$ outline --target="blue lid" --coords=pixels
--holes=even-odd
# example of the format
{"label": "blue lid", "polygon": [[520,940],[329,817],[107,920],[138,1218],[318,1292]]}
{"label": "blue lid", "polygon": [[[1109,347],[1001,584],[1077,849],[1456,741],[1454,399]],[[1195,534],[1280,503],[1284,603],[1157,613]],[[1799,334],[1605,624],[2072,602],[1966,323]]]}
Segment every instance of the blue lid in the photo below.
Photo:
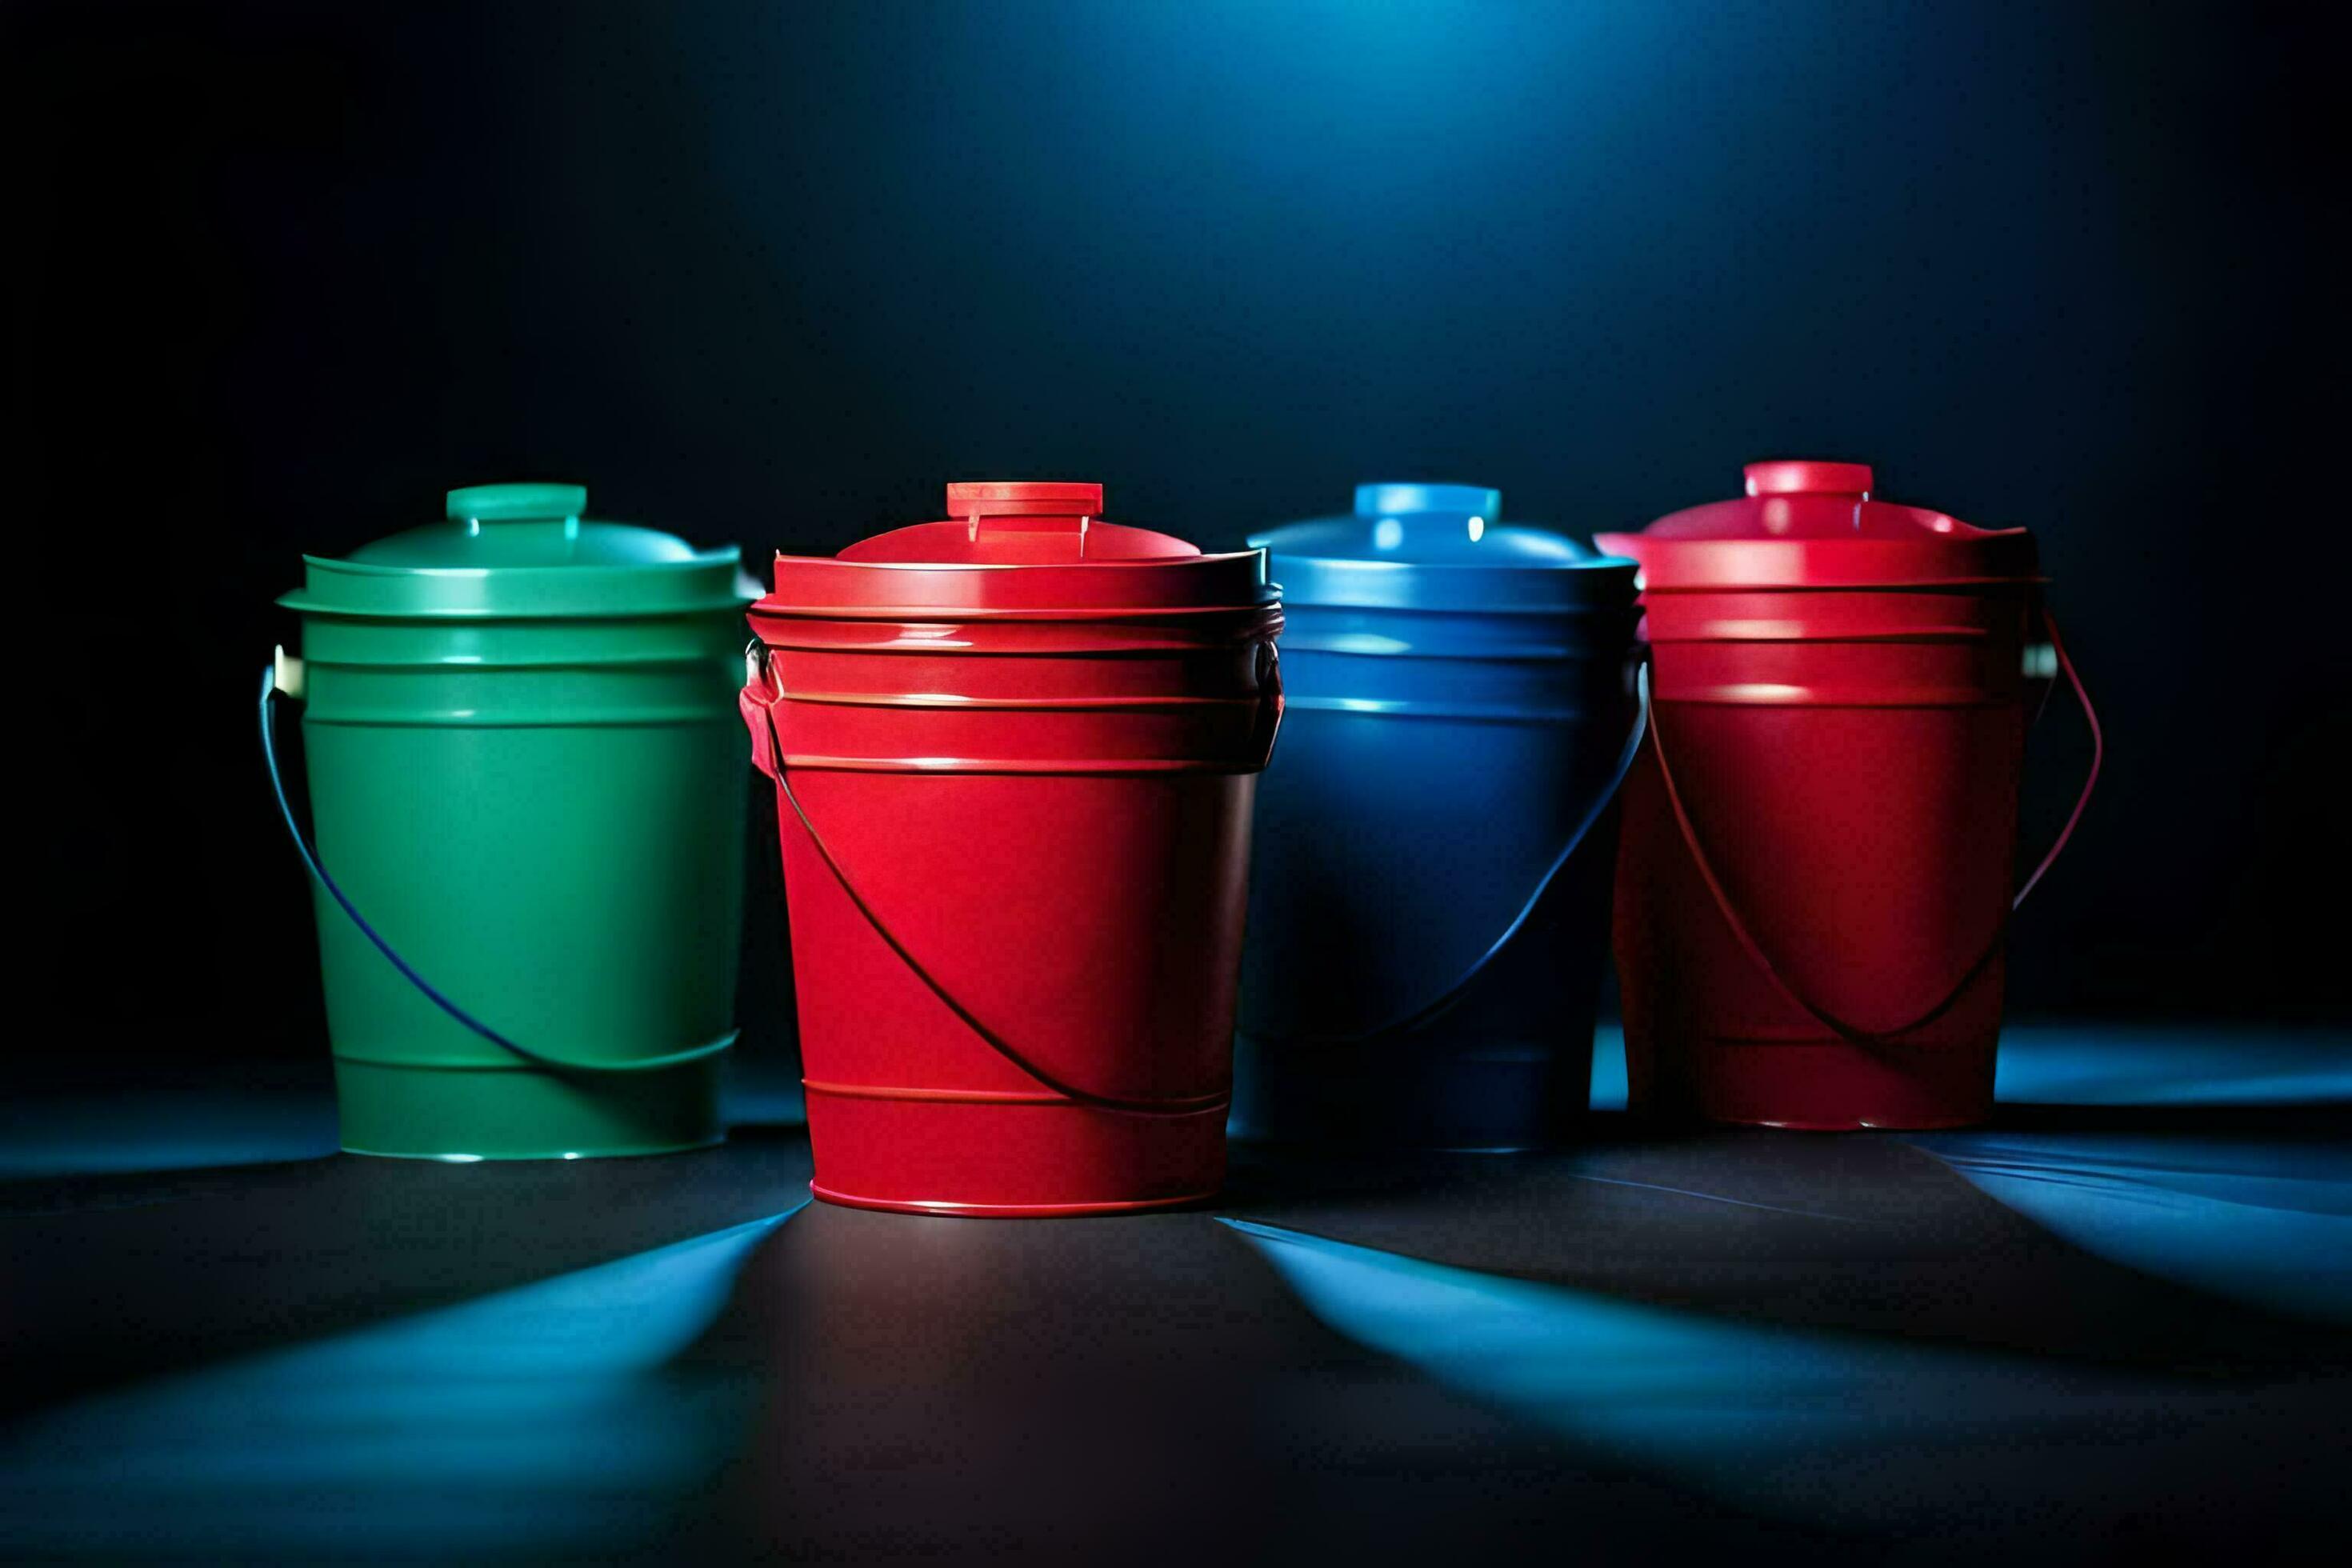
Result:
{"label": "blue lid", "polygon": [[1357,487],[1353,515],[1293,522],[1251,536],[1248,543],[1269,552],[1268,569],[1287,604],[1403,609],[1531,611],[1576,610],[1629,605],[1634,596],[1635,562],[1600,554],[1565,535],[1544,528],[1500,521],[1500,491],[1475,486],[1377,482]]}

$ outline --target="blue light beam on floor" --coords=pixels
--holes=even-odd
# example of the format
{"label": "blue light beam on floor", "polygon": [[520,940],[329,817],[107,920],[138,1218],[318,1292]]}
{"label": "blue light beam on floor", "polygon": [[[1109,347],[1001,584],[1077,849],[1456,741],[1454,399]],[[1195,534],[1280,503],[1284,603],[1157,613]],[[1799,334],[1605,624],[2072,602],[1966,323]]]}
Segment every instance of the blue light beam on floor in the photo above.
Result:
{"label": "blue light beam on floor", "polygon": [[744,1258],[798,1206],[785,1213],[453,1307],[82,1400],[0,1431],[0,1557],[100,1560],[163,1556],[221,1563],[402,1558],[449,1561],[614,1555],[662,1531],[678,1498],[703,1485],[739,1445],[752,1390],[667,1366],[720,1311]]}
{"label": "blue light beam on floor", "polygon": [[[2340,1032],[2221,1024],[2193,1026],[2022,1025],[2004,1027],[2000,1044],[1995,1098],[2007,1104],[2169,1107],[2352,1105],[2352,1037]],[[1597,1110],[1622,1110],[1627,1106],[1628,1086],[1623,1034],[1618,1025],[1604,1022],[1596,1031],[1589,1103]]]}
{"label": "blue light beam on floor", "polygon": [[2141,1471],[2154,1445],[2211,1440],[2213,1424],[2240,1413],[2236,1396],[2158,1377],[2009,1353],[1745,1323],[1528,1280],[1486,1275],[1229,1218],[1321,1321],[1348,1338],[1412,1365],[1444,1385],[1538,1423],[1618,1461],[1666,1477],[1752,1512],[1837,1529],[1934,1531],[1954,1541],[1990,1526],[1983,1500],[2000,1497],[2006,1527],[2025,1514],[2062,1521],[2080,1514],[2087,1452],[2126,1478]]}
{"label": "blue light beam on floor", "polygon": [[2352,1148],[2300,1141],[2217,1139],[2166,1134],[1988,1131],[1913,1135],[1910,1141],[1936,1155],[1985,1194],[2092,1254],[2127,1268],[2246,1305],[2327,1322],[2352,1324]]}
{"label": "blue light beam on floor", "polygon": [[2011,1026],[2001,1032],[1996,1079],[1996,1099],[2009,1104],[2174,1107],[2352,1104],[2352,1035],[2336,1031],[2227,1025],[2105,1026],[2095,1025]]}

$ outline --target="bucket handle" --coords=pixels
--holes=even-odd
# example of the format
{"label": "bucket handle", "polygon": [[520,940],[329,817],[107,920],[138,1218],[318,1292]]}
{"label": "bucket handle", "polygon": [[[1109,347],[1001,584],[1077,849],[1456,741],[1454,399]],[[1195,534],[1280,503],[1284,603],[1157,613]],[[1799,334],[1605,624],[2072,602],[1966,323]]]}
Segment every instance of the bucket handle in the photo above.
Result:
{"label": "bucket handle", "polygon": [[[1665,796],[1697,870],[1737,941],[1751,961],[1784,998],[1850,1045],[1878,1048],[1943,1016],[1987,968],[2000,951],[2005,935],[2006,919],[1980,954],[1929,1008],[1898,1027],[1874,1032],[1847,1022],[1802,995],[1772,962],[1737,910],[1706,851],[1676,785],[1665,754],[1661,725],[1652,724],[1652,738]],[[2065,849],[2096,784],[2104,757],[2104,737],[2094,706],[2065,647],[2054,617],[2044,607],[2041,617],[2057,662],[2084,714],[2094,743],[2091,763],[2077,799],[2053,843],[2016,892],[2010,907],[2011,911],[2021,906]]]}
{"label": "bucket handle", "polygon": [[[1037,1064],[984,1024],[930,974],[857,891],[793,788],[773,710],[785,698],[763,642],[755,638],[746,650],[747,675],[751,678],[741,699],[746,716],[757,710],[766,733],[754,735],[754,763],[772,779],[835,883],[872,930],[927,990],[998,1056],[1055,1094],[1089,1109],[1136,1116],[1166,1117],[1195,1115],[1230,1102],[1230,1089],[1178,1100],[1141,1100],[1097,1094],[1064,1081]],[[1265,735],[1250,772],[1262,771],[1269,760],[1285,707],[1276,659],[1262,659],[1262,678],[1271,680],[1258,721]],[[751,688],[765,683],[770,694],[764,702],[753,696]]]}
{"label": "bucket handle", "polygon": [[280,648],[262,675],[259,703],[260,735],[264,760],[281,817],[307,868],[358,929],[403,977],[445,1014],[467,1029],[529,1063],[554,1072],[582,1075],[621,1075],[657,1070],[684,1065],[719,1054],[733,1044],[737,1032],[731,1030],[717,1040],[664,1055],[619,1062],[594,1062],[566,1059],[519,1044],[479,1020],[420,975],[365,918],[324,868],[293,813],[278,761],[273,697],[280,691],[298,700],[303,696],[304,678],[301,661],[289,658]]}
{"label": "bucket handle", "polygon": [[1653,726],[1645,657],[1636,657],[1637,714],[1605,787],[1597,794],[1566,842],[1538,879],[1534,889],[1505,928],[1445,991],[1430,1002],[1372,1028],[1351,1032],[1280,1035],[1248,1027],[1243,1032],[1284,1046],[1337,1047],[1360,1045],[1420,1029],[1449,1012],[1462,1001],[1474,984],[1528,921],[1554,883],[1614,799],[1638,756],[1643,738]]}

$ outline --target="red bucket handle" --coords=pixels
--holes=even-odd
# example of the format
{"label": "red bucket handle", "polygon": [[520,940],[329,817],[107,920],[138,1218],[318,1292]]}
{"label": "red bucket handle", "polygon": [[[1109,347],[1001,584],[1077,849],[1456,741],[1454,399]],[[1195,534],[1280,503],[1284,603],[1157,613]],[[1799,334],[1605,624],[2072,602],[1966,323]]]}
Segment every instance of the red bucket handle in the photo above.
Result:
{"label": "red bucket handle", "polygon": [[[982,1022],[935,978],[877,915],[855,887],[793,789],[773,710],[786,697],[773,675],[764,643],[755,639],[746,651],[748,683],[739,700],[746,718],[753,721],[753,764],[772,779],[836,884],[874,931],[925,987],[992,1051],[1053,1093],[1090,1109],[1139,1116],[1188,1117],[1230,1102],[1230,1088],[1207,1095],[1173,1100],[1144,1100],[1100,1095],[1068,1083],[1045,1069]],[[1262,658],[1262,678],[1271,681],[1257,721],[1264,738],[1249,772],[1261,771],[1269,762],[1285,708],[1276,659]],[[753,687],[764,682],[771,693],[763,702],[753,695]]]}
{"label": "red bucket handle", "polygon": [[[1952,986],[1926,1011],[1899,1027],[1875,1032],[1850,1024],[1801,994],[1772,962],[1738,912],[1712,865],[1675,782],[1665,755],[1661,723],[1652,722],[1651,736],[1666,798],[1696,868],[1729,928],[1748,957],[1787,1000],[1849,1044],[1878,1048],[1943,1016],[1991,963],[2005,938],[2005,924]],[[2020,907],[2064,850],[2096,786],[2104,754],[2104,738],[2095,708],[2067,651],[2054,617],[2045,608],[2041,614],[2055,658],[2084,715],[2093,741],[2093,757],[2078,798],[2052,846],[2013,897],[2011,910]]]}

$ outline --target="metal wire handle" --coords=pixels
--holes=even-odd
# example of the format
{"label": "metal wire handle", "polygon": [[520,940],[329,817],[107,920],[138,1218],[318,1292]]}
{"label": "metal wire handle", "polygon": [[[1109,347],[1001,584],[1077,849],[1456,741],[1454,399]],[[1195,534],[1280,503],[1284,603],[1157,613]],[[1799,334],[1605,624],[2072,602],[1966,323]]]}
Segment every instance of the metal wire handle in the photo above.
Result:
{"label": "metal wire handle", "polygon": [[1652,727],[1645,658],[1636,668],[1638,706],[1634,722],[1605,787],[1600,791],[1513,919],[1448,988],[1433,1000],[1372,1028],[1347,1032],[1280,1034],[1245,1026],[1242,1032],[1280,1047],[1334,1047],[1360,1045],[1423,1028],[1457,1006],[1478,978],[1527,924],[1556,880],[1616,796],[1639,753],[1643,738]]}
{"label": "metal wire handle", "polygon": [[259,703],[259,718],[262,750],[270,782],[283,821],[308,870],[366,938],[406,981],[450,1018],[483,1038],[530,1063],[555,1072],[583,1075],[621,1075],[651,1071],[684,1065],[719,1054],[732,1046],[739,1031],[730,1031],[717,1040],[666,1055],[613,1062],[591,1062],[561,1058],[522,1045],[479,1020],[422,976],[362,914],[352,900],[325,869],[292,811],[277,755],[273,697],[279,689],[277,667],[263,670]]}
{"label": "metal wire handle", "polygon": [[[1652,725],[1652,737],[1666,798],[1699,874],[1740,946],[1783,997],[1848,1044],[1876,1048],[1937,1020],[1950,1009],[1990,964],[2006,937],[2006,919],[1977,959],[1931,1007],[1901,1026],[1880,1031],[1869,1031],[1841,1018],[1802,995],[1772,962],[1738,912],[1707,856],[1673,777],[1664,749],[1661,725]],[[2011,910],[2021,905],[2066,847],[2096,784],[2104,755],[2104,738],[2093,704],[2067,651],[2054,618],[2044,609],[2042,617],[2057,662],[2084,712],[2093,741],[2093,759],[2078,798],[2054,842],[2011,900]]]}
{"label": "metal wire handle", "polygon": [[[1069,1083],[1044,1068],[982,1022],[929,972],[857,891],[791,785],[786,753],[775,723],[774,710],[786,697],[772,672],[764,643],[755,639],[746,650],[747,674],[752,676],[741,699],[747,715],[756,710],[764,726],[772,768],[766,768],[837,886],[887,948],[945,1007],[996,1054],[1054,1094],[1090,1109],[1129,1115],[1171,1117],[1196,1115],[1230,1103],[1230,1086],[1211,1094],[1173,1100],[1149,1100],[1097,1094]],[[1264,766],[1280,726],[1283,704],[1277,676],[1264,705],[1272,711],[1257,768]],[[751,687],[765,683],[770,693],[764,702],[753,696]]]}

